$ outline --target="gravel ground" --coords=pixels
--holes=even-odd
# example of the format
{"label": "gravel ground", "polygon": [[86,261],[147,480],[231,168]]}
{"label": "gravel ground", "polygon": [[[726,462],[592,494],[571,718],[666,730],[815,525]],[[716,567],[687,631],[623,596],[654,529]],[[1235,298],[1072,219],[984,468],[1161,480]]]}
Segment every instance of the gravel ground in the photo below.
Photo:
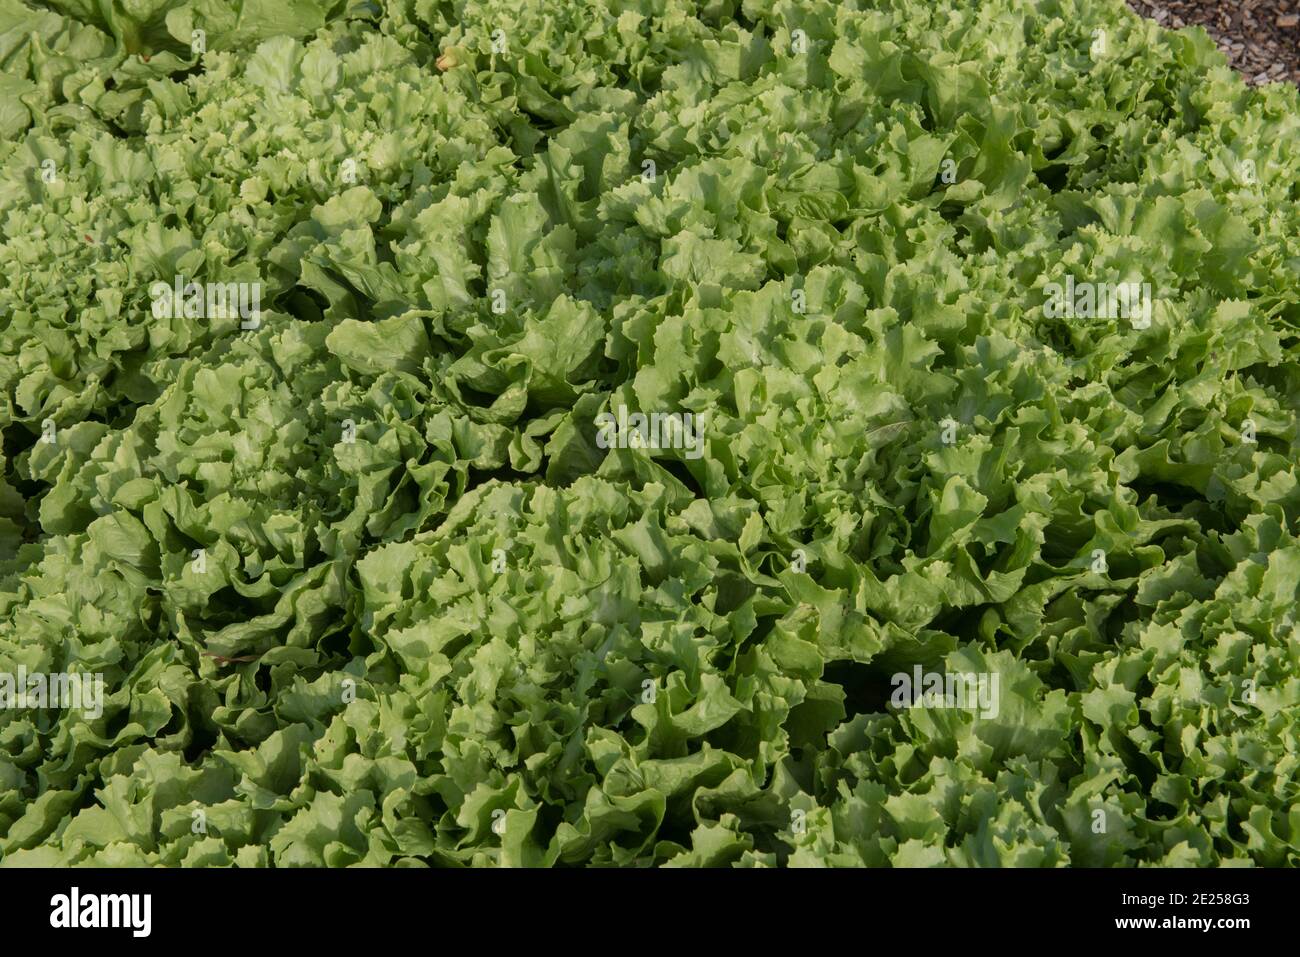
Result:
{"label": "gravel ground", "polygon": [[1238,71],[1254,84],[1288,80],[1300,84],[1300,0],[1128,0],[1134,9],[1164,26],[1176,28],[1196,24],[1203,26]]}

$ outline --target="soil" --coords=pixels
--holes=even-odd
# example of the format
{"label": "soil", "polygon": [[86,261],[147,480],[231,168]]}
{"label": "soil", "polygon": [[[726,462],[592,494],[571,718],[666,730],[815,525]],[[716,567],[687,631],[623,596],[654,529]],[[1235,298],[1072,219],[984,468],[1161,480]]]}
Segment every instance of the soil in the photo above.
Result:
{"label": "soil", "polygon": [[1128,0],[1131,7],[1165,27],[1176,28],[1192,25],[1202,25],[1233,65],[1252,85],[1283,81],[1300,84],[1300,0]]}

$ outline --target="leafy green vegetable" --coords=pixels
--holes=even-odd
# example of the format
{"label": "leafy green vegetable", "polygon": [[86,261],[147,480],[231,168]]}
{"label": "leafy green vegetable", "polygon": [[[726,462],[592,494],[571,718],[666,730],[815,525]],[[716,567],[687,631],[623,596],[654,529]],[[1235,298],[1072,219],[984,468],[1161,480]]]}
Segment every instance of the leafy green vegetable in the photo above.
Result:
{"label": "leafy green vegetable", "polygon": [[[1300,102],[1293,88],[1246,89],[1202,32],[1166,32],[1112,0],[752,0],[271,2],[0,0],[0,672],[102,677],[101,708],[0,706],[0,863],[107,865],[1131,866],[1299,863],[1300,535]],[[912,693],[912,674],[994,695],[957,702]],[[260,308],[212,310],[212,294],[258,292]]]}

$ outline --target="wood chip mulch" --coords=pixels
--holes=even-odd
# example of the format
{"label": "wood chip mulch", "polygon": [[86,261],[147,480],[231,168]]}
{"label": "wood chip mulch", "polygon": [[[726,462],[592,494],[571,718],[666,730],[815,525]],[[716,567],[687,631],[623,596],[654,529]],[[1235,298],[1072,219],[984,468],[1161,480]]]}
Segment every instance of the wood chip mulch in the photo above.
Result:
{"label": "wood chip mulch", "polygon": [[1287,80],[1300,84],[1300,0],[1128,0],[1131,7],[1165,27],[1172,28],[1194,25],[1203,26],[1230,61],[1233,67],[1245,76],[1247,82],[1256,85]]}

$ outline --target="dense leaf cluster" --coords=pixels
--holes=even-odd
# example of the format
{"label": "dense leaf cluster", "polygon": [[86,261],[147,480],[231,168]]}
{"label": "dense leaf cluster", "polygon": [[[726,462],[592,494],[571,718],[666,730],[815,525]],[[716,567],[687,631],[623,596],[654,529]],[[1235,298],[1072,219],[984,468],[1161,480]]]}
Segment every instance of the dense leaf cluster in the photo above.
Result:
{"label": "dense leaf cluster", "polygon": [[[1300,572],[1300,104],[1293,89],[1246,90],[1202,34],[1164,32],[1112,0],[546,0],[0,1],[0,669],[104,675],[104,711],[0,709],[0,850],[5,864],[336,865],[973,865],[1294,864],[1300,856],[1300,646],[1293,631]],[[891,676],[917,667],[1000,677],[998,713],[890,705]],[[262,323],[154,314],[150,288],[175,279],[261,285]],[[1042,289],[1065,280],[1150,283],[1152,321],[1054,316]],[[598,417],[621,408],[705,416],[702,451],[600,445]]]}

